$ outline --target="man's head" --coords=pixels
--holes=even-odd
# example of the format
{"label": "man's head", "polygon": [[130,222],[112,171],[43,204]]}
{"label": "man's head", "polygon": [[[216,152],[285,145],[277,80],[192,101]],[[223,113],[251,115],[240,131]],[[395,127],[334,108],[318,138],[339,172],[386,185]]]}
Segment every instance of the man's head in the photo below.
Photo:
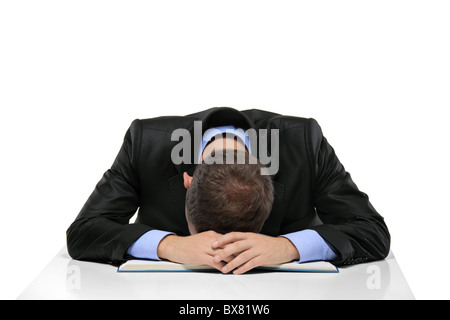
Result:
{"label": "man's head", "polygon": [[[261,175],[262,164],[254,158],[250,162],[251,156],[246,151],[228,149],[218,153],[214,152],[205,158],[203,162],[197,166],[192,178],[185,174],[185,185],[188,190],[186,197],[186,215],[191,233],[201,232],[211,230],[224,234],[232,231],[251,232],[259,232],[270,213],[273,201],[273,186],[270,176]],[[216,161],[218,156],[223,159],[222,164],[218,163],[206,164],[212,162],[207,159],[212,156]],[[234,159],[234,163],[226,163],[230,158]],[[243,157],[246,160],[244,164],[240,161]]]}

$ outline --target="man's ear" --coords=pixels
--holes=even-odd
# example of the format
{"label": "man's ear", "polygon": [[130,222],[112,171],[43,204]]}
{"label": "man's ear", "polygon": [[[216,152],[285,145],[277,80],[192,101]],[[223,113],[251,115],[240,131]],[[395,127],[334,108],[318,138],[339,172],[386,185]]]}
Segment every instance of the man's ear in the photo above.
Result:
{"label": "man's ear", "polygon": [[193,177],[189,176],[185,171],[183,175],[184,181],[184,185],[186,189],[189,189],[190,188]]}

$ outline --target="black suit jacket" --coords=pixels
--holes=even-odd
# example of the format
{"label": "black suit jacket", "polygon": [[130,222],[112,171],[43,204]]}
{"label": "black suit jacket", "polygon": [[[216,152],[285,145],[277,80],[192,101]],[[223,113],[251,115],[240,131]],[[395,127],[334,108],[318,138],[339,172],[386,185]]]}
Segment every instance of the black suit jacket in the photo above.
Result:
{"label": "black suit jacket", "polygon": [[[125,136],[123,144],[111,168],[107,170],[80,212],[67,231],[67,243],[69,254],[76,259],[118,264],[129,258],[126,253],[130,245],[147,231],[154,229],[171,231],[179,235],[189,235],[184,209],[186,191],[183,184],[183,172],[193,173],[195,164],[193,151],[191,164],[174,165],[171,160],[171,150],[179,141],[171,141],[171,133],[178,128],[185,128],[193,134],[194,121],[202,121],[203,131],[211,127],[231,124],[244,129],[279,129],[279,170],[273,177],[275,194],[273,208],[260,233],[276,236],[308,228],[316,231],[328,242],[339,257],[332,263],[336,265],[351,264],[385,258],[389,251],[391,237],[383,219],[372,206],[367,195],[359,190],[336,156],[315,120],[281,115],[256,109],[243,111],[225,108],[215,108],[185,116],[172,116],[133,121]],[[139,209],[135,223],[129,225],[129,220],[135,213]]]}

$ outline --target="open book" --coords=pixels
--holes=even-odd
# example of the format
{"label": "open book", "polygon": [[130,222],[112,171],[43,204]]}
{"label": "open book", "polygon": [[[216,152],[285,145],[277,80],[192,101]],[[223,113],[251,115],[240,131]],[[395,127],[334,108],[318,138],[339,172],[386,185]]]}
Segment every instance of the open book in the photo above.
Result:
{"label": "open book", "polygon": [[[198,271],[217,270],[212,267],[207,265],[194,265],[182,264],[165,261],[139,260],[130,260],[119,266],[117,272],[187,272]],[[264,265],[255,269],[276,271],[305,272],[316,272],[335,273],[339,272],[338,268],[328,262],[322,261],[315,261],[317,262],[297,263],[288,263],[276,265]]]}

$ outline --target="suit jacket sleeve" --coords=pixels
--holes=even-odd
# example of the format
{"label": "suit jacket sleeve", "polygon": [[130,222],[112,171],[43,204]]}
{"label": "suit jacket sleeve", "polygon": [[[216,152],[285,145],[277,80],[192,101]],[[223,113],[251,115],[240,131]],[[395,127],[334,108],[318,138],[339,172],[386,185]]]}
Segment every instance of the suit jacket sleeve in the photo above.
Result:
{"label": "suit jacket sleeve", "polygon": [[140,143],[140,121],[135,119],[126,133],[123,144],[111,168],[106,171],[76,218],[67,231],[67,246],[70,256],[75,259],[109,263],[117,265],[126,260],[126,251],[132,243],[151,228],[142,224],[129,224],[129,220],[135,213],[139,205],[139,179],[137,174],[138,158]]}
{"label": "suit jacket sleeve", "polygon": [[390,244],[390,234],[382,216],[372,206],[367,195],[359,190],[336,156],[334,150],[323,136],[319,125],[314,119],[310,119],[307,135],[307,146],[309,150],[309,157],[312,173],[313,200],[318,214],[324,224],[310,228],[317,231],[332,247],[339,256],[338,260],[332,261],[337,265],[352,264],[385,258],[389,252]]}

